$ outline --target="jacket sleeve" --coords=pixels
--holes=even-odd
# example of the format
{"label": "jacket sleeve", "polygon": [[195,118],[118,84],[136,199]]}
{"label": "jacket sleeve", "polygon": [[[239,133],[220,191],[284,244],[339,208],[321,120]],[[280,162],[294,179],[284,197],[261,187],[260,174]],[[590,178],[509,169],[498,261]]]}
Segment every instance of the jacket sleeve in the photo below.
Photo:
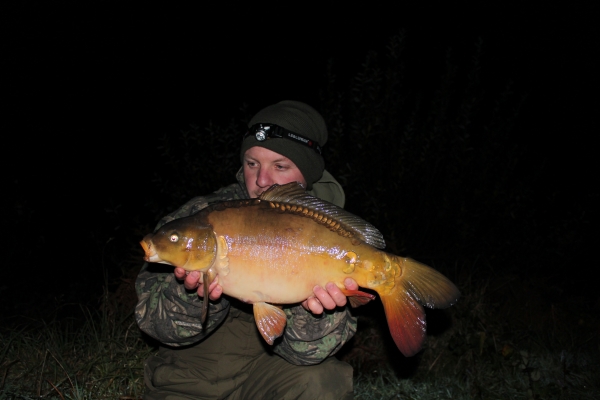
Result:
{"label": "jacket sleeve", "polygon": [[[225,319],[229,310],[229,302],[223,297],[217,302],[209,301],[208,318],[203,328],[200,322],[203,301],[195,291],[186,290],[182,282],[175,278],[172,267],[156,264],[144,263],[136,280],[136,291],[139,298],[135,308],[135,317],[140,329],[152,337],[167,345],[176,346],[182,346],[194,343],[203,339]],[[206,207],[211,201],[230,200],[240,197],[238,185],[230,185],[208,196],[194,198],[172,213],[164,217],[157,225],[156,229],[175,219],[191,215]]]}
{"label": "jacket sleeve", "polygon": [[141,330],[163,343],[173,346],[182,346],[194,343],[202,339],[225,319],[229,308],[229,303],[224,297],[217,302],[209,302],[208,317],[204,328],[201,324],[200,320],[203,301],[198,295],[196,291],[189,291],[184,288],[183,284],[176,279],[172,271],[152,271],[153,265],[145,263],[136,281],[136,289],[138,297],[138,302],[135,309],[136,320]]}
{"label": "jacket sleeve", "polygon": [[287,325],[283,336],[280,342],[276,342],[274,352],[286,359],[290,363],[298,365],[309,365],[318,363],[338,352],[344,344],[348,342],[356,332],[357,326],[357,318],[351,315],[349,307],[325,312],[321,315],[315,315],[306,310],[301,305],[284,308],[287,318]]}

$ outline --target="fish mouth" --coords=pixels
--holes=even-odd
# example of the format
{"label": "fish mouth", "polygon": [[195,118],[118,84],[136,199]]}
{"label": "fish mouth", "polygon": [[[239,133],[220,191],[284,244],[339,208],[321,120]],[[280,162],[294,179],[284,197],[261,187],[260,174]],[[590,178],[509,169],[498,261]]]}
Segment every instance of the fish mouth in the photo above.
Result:
{"label": "fish mouth", "polygon": [[152,243],[151,235],[147,235],[140,243],[145,253],[144,260],[148,262],[158,262],[162,261],[158,255]]}

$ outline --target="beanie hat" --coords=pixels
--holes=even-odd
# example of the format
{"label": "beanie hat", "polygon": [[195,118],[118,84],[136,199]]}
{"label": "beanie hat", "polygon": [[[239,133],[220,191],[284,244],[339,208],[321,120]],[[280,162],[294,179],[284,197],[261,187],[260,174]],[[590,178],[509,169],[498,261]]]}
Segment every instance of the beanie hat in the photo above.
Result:
{"label": "beanie hat", "polygon": [[[314,108],[302,102],[286,100],[267,107],[258,112],[248,123],[249,128],[257,124],[272,124],[278,126],[317,143],[321,147],[327,142],[328,134],[324,119]],[[290,159],[298,167],[307,183],[307,190],[312,189],[312,184],[320,179],[324,170],[324,159],[315,149],[308,146],[299,141],[281,137],[270,138],[260,141],[253,135],[247,135],[242,142],[240,156],[243,165],[245,151],[254,146],[260,146],[280,154]]]}

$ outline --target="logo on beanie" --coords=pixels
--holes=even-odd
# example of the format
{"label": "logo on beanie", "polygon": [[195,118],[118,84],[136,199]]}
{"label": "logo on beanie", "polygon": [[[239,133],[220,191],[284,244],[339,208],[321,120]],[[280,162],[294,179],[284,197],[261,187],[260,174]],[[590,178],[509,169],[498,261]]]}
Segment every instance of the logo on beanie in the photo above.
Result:
{"label": "logo on beanie", "polygon": [[308,145],[308,146],[312,146],[312,141],[303,137],[297,135],[291,132],[288,132],[289,137],[298,141],[300,141]]}
{"label": "logo on beanie", "polygon": [[277,125],[271,124],[266,124],[258,123],[249,128],[249,130],[244,135],[243,139],[251,135],[255,136],[256,140],[263,141],[273,138],[285,138],[307,146],[315,151],[319,154],[321,154],[321,148],[317,142],[298,134],[287,130]]}

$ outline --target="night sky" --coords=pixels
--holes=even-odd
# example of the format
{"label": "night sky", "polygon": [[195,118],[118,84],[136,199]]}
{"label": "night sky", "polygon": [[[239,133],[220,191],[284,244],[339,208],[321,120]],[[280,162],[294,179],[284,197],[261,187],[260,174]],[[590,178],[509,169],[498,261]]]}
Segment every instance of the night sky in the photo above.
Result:
{"label": "night sky", "polygon": [[[2,85],[3,196],[10,199],[8,212],[33,215],[16,238],[11,230],[4,232],[3,247],[10,252],[12,239],[24,242],[43,235],[50,244],[45,254],[29,255],[26,268],[17,262],[18,270],[10,267],[4,287],[23,284],[23,278],[41,275],[38,271],[59,268],[70,279],[81,279],[86,273],[87,238],[102,230],[104,209],[115,204],[135,207],[140,197],[154,195],[147,191],[145,178],[156,168],[156,137],[166,133],[176,133],[194,123],[225,122],[246,102],[252,111],[284,99],[298,99],[317,105],[319,91],[323,86],[327,60],[333,60],[340,74],[355,74],[368,50],[384,51],[388,38],[404,29],[412,65],[423,78],[444,53],[444,48],[470,49],[478,36],[484,39],[499,76],[512,76],[518,87],[529,93],[520,129],[530,147],[531,162],[549,163],[540,181],[551,193],[559,192],[568,208],[572,198],[577,206],[598,202],[598,180],[591,172],[597,162],[593,142],[598,133],[598,8],[581,1],[553,5],[485,6],[406,6],[330,9],[299,3],[268,10],[235,6],[226,7],[165,5],[153,8],[142,2],[138,7],[110,1],[69,2],[15,1],[0,5]],[[598,212],[590,206],[590,227]]]}

